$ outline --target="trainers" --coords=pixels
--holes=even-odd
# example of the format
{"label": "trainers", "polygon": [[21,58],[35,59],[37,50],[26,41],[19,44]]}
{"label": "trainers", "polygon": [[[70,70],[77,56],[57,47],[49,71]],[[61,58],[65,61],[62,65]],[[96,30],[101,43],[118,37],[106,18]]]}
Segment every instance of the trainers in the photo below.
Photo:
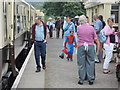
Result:
{"label": "trainers", "polygon": [[46,65],[44,65],[43,67],[44,71],[46,69]]}
{"label": "trainers", "polygon": [[89,85],[94,85],[92,84],[94,83],[89,81]]}
{"label": "trainers", "polygon": [[78,83],[79,85],[83,85],[83,82],[78,81]]}
{"label": "trainers", "polygon": [[65,58],[68,60],[66,61],[69,61],[69,57]]}
{"label": "trainers", "polygon": [[74,60],[70,58],[70,61],[72,61]]}
{"label": "trainers", "polygon": [[95,63],[101,63],[99,61],[95,61]]}
{"label": "trainers", "polygon": [[64,55],[60,55],[58,56],[62,59],[64,59]]}
{"label": "trainers", "polygon": [[36,68],[38,69],[34,72],[40,72],[41,70],[41,68]]}

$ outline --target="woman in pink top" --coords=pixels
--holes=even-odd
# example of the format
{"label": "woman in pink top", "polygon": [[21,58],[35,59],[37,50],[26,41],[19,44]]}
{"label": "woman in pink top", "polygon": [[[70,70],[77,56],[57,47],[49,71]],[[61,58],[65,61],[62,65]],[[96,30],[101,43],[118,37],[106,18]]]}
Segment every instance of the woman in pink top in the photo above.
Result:
{"label": "woman in pink top", "polygon": [[94,61],[96,54],[95,56],[94,41],[97,43],[97,49],[96,53],[98,56],[99,46],[100,44],[96,34],[93,27],[85,23],[87,23],[87,19],[83,14],[81,17],[80,15],[79,22],[80,24],[82,24],[77,27],[78,43],[77,58],[78,70],[79,76],[79,80],[78,84],[82,85],[84,81],[86,76],[87,76],[87,78],[90,86],[91,85],[92,85],[94,81],[95,77],[94,74],[95,70],[94,72],[95,68],[94,70],[95,66],[95,59]]}
{"label": "woman in pink top", "polygon": [[104,29],[105,34],[107,37],[106,43],[105,41],[103,48],[104,46],[105,51],[105,55],[106,55],[103,66],[103,73],[106,74],[112,73],[109,69],[108,71],[109,63],[111,60],[113,52],[113,49],[116,41],[117,43],[118,41],[117,35],[115,35],[115,31],[112,26],[113,26],[114,20],[112,18],[108,18],[107,23],[109,24],[105,26]]}

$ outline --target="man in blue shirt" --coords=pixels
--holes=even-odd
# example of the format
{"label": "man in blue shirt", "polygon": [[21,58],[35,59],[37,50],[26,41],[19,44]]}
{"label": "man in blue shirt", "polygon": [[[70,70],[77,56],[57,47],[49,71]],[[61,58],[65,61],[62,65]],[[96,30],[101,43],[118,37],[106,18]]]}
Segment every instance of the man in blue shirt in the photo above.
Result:
{"label": "man in blue shirt", "polygon": [[[71,22],[71,18],[69,16],[68,18],[67,16],[66,21],[63,25],[64,35],[63,40],[64,38],[63,42],[64,44],[66,36],[70,35],[70,30],[73,30],[75,34],[75,26],[73,22]],[[62,53],[59,57],[63,59],[64,57],[64,52],[62,52]],[[64,48],[64,45],[63,46]]]}
{"label": "man in blue shirt", "polygon": [[99,19],[97,13],[95,16],[94,14],[95,25],[94,23],[94,28],[96,32],[96,34],[98,34],[100,30],[101,30],[103,26],[101,21]]}
{"label": "man in blue shirt", "polygon": [[37,68],[36,72],[40,72],[41,71],[40,60],[40,55],[41,57],[42,65],[43,69],[46,69],[45,61],[46,57],[46,42],[47,36],[49,31],[46,24],[42,21],[40,16],[39,15],[36,19],[36,23],[33,25],[32,26],[32,38],[34,42],[34,46],[35,58],[37,66]]}
{"label": "man in blue shirt", "polygon": [[[102,23],[99,19],[97,14],[95,14],[93,18],[94,18],[95,22],[94,27],[95,30],[97,35],[98,35],[100,31],[103,27]],[[102,52],[103,51],[99,51],[99,53],[98,58],[96,55],[95,62],[98,63],[99,63],[101,58]],[[102,50],[102,47],[100,45],[100,50]],[[95,46],[96,46],[96,45],[95,44]]]}
{"label": "man in blue shirt", "polygon": [[48,27],[50,32],[49,33],[50,38],[53,38],[53,33],[54,23],[52,18],[51,17],[47,20],[49,20],[47,23]]}

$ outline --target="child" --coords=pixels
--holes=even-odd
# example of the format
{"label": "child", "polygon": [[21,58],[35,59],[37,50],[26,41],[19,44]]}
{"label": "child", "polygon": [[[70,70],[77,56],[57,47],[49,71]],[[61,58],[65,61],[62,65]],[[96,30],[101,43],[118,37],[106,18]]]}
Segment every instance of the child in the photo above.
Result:
{"label": "child", "polygon": [[[68,60],[73,61],[72,57],[74,49],[74,47],[77,47],[76,39],[74,35],[74,31],[72,30],[70,30],[70,35],[66,36],[64,44],[64,49],[62,50],[67,56],[67,60],[70,61]],[[73,45],[73,43],[74,43],[74,44]],[[67,45],[67,46],[66,47],[66,45]]]}

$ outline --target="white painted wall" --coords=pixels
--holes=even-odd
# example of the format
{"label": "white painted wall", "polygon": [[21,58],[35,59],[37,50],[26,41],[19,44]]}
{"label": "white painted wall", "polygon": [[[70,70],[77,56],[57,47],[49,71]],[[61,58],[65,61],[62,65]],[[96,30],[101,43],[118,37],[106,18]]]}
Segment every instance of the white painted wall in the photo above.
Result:
{"label": "white painted wall", "polygon": [[[3,15],[3,2],[0,2],[0,50],[3,46],[3,39],[4,37],[3,32],[4,28],[2,27],[4,26],[3,19],[4,18]],[[4,0],[2,0],[2,1],[3,1]]]}

